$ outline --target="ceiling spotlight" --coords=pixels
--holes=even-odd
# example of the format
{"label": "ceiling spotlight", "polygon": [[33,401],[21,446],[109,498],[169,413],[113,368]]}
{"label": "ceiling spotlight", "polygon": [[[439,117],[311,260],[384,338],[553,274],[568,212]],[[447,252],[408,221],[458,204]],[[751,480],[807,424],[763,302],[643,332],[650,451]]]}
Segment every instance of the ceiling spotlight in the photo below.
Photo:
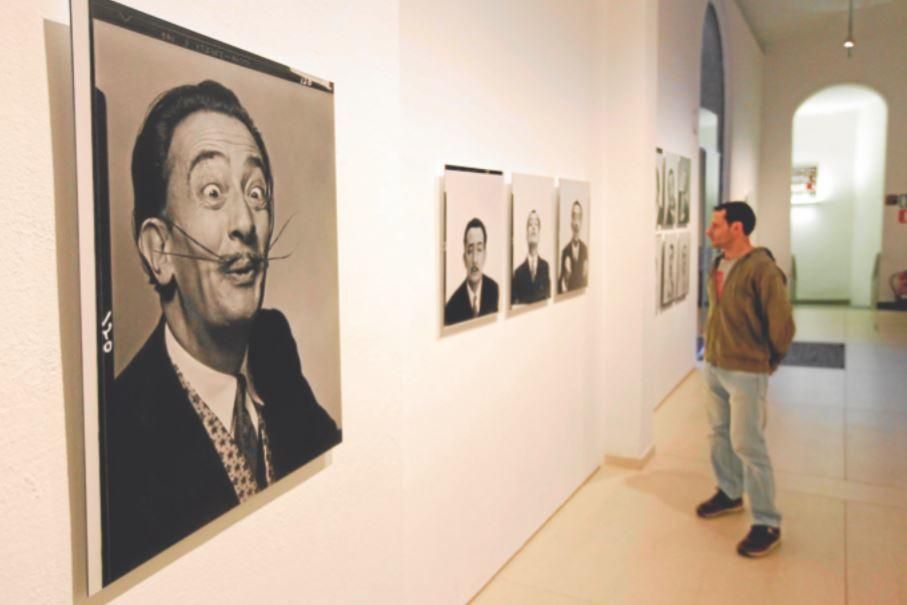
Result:
{"label": "ceiling spotlight", "polygon": [[849,0],[848,27],[848,32],[847,37],[842,45],[847,51],[848,58],[852,57],[852,51],[855,46],[855,41],[853,35],[853,18],[854,4],[853,0]]}

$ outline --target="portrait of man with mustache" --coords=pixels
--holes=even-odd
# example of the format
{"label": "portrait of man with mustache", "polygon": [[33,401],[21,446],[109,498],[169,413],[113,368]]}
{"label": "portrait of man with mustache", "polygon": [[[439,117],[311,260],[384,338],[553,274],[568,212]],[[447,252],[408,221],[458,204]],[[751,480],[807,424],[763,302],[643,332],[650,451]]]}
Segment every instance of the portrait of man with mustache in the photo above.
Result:
{"label": "portrait of man with mustache", "polygon": [[491,278],[483,274],[486,255],[487,233],[484,223],[478,218],[472,218],[466,225],[463,238],[463,260],[467,275],[465,280],[454,292],[446,303],[444,313],[444,323],[448,326],[498,311],[499,291],[498,284]]}
{"label": "portrait of man with mustache", "polygon": [[342,433],[330,415],[321,407],[303,372],[296,342],[284,313],[262,307],[272,247],[277,238],[274,223],[274,175],[263,137],[234,92],[217,82],[207,80],[169,89],[153,101],[132,149],[133,237],[145,272],[160,301],[160,320],[138,352],[115,379],[104,413],[101,461],[104,582],[109,583],[339,443]]}

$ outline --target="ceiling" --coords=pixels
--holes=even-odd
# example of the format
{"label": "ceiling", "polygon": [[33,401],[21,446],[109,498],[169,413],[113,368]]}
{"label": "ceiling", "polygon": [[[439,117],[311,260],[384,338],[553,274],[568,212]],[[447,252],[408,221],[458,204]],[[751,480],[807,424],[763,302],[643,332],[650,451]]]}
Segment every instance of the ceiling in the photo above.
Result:
{"label": "ceiling", "polygon": [[[839,20],[846,17],[850,0],[736,0],[759,43],[765,48],[778,41],[808,30],[830,20]],[[858,11],[864,8],[887,4],[903,4],[906,0],[854,0],[855,18],[859,15]]]}

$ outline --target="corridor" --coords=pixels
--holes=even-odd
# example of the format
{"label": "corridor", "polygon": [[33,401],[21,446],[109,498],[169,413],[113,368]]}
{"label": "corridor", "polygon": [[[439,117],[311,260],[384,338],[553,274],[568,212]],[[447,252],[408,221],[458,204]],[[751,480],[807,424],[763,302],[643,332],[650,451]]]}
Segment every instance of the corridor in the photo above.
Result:
{"label": "corridor", "polygon": [[579,605],[632,603],[709,604],[870,604],[907,603],[907,314],[835,307],[801,307],[796,309],[797,341],[846,343],[845,370],[783,366],[770,380],[767,436],[776,474],[779,505],[784,515],[782,547],[766,559],[750,560],[737,556],[733,548],[749,527],[748,515],[734,515],[709,521],[700,520],[692,513],[697,503],[713,493],[700,374],[694,371],[663,403],[655,414],[656,455],[641,472],[603,465],[528,542],[473,601],[476,605],[511,604]]}

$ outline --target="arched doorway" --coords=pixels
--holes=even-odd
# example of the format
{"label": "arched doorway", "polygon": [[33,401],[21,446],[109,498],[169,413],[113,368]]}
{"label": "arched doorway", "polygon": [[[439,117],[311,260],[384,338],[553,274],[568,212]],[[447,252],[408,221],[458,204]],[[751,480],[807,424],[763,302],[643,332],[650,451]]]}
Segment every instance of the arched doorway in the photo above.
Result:
{"label": "arched doorway", "polygon": [[874,298],[873,271],[881,247],[887,119],[887,104],[879,94],[868,87],[852,84],[842,84],[825,88],[812,95],[799,106],[793,117],[791,199],[791,252],[793,260],[793,301],[799,304],[833,304],[870,307]]}
{"label": "arched doorway", "polygon": [[725,122],[725,79],[721,32],[717,13],[714,6],[709,2],[705,13],[702,32],[699,128],[699,185],[698,276],[698,323],[697,354],[701,353],[702,338],[708,301],[706,292],[707,278],[713,256],[713,250],[705,233],[713,208],[722,200],[723,184],[723,149]]}

